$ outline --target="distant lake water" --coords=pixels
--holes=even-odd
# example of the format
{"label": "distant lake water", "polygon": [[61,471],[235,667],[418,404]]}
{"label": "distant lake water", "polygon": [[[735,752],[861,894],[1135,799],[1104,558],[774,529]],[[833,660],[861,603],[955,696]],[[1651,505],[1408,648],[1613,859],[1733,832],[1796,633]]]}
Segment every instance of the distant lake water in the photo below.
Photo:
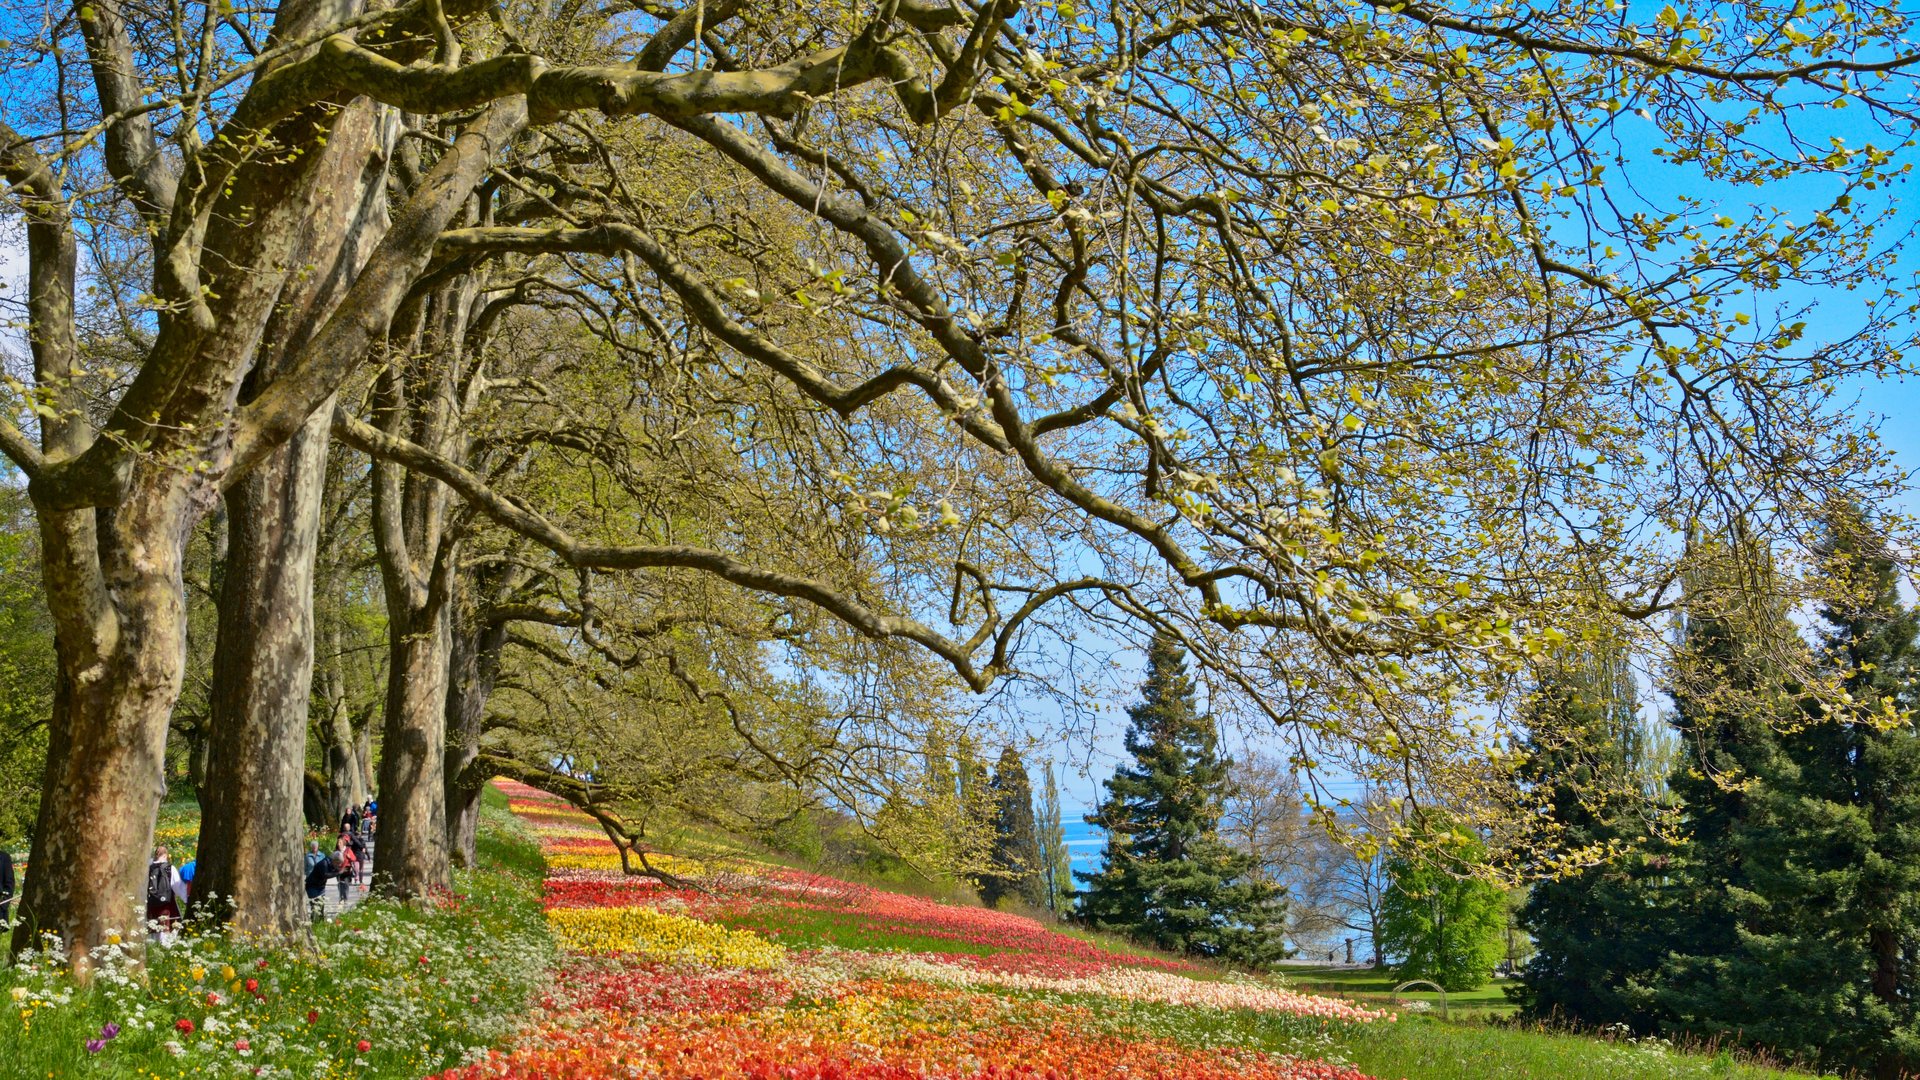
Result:
{"label": "distant lake water", "polygon": [[1073,870],[1086,873],[1097,872],[1103,864],[1102,854],[1105,842],[1104,832],[1076,816],[1061,823]]}

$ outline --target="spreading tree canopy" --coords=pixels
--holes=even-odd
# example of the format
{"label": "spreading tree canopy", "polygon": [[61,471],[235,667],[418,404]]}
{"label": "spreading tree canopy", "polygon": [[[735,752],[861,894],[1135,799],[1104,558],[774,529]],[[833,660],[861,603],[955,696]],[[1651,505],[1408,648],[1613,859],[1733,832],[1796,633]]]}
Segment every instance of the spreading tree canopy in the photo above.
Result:
{"label": "spreading tree canopy", "polygon": [[[1908,160],[1915,57],[1900,5],[1663,7],[1193,2],[1080,6],[841,0],[823,5],[439,0],[101,0],[55,7],[7,3],[0,167],[26,246],[25,296],[10,297],[29,355],[7,357],[0,450],[28,482],[60,672],[18,943],[58,932],[75,963],[130,924],[185,673],[189,541],[218,503],[233,523],[208,724],[230,831],[211,863],[257,894],[273,933],[299,933],[304,907],[290,886],[315,648],[311,610],[330,437],[373,459],[374,543],[391,632],[382,725],[383,889],[417,895],[447,884],[447,701],[488,665],[454,674],[453,623],[476,596],[461,548],[481,527],[513,533],[530,576],[582,577],[575,630],[591,630],[593,575],[694,575],[925,653],[975,691],[1024,668],[1036,642],[1094,620],[1179,631],[1229,706],[1299,725],[1387,776],[1447,767],[1483,748],[1473,700],[1595,609],[1648,616],[1672,602],[1674,533],[1741,508],[1782,536],[1775,514],[1838,494],[1868,502],[1890,481],[1875,443],[1830,405],[1837,382],[1898,367],[1889,219]],[[536,352],[523,370],[491,345],[521,310],[566,312],[601,342],[656,439],[565,410],[571,389]],[[716,465],[699,443],[765,474],[776,499],[712,497],[737,520],[695,530],[568,486],[525,484],[551,458],[591,459],[596,480],[656,467],[699,494]],[[1810,336],[1803,305],[1822,291],[1855,290],[1857,325]],[[472,761],[477,697],[464,697],[453,757]],[[526,421],[475,432],[470,421],[495,408]],[[860,554],[843,576],[828,539]]]}

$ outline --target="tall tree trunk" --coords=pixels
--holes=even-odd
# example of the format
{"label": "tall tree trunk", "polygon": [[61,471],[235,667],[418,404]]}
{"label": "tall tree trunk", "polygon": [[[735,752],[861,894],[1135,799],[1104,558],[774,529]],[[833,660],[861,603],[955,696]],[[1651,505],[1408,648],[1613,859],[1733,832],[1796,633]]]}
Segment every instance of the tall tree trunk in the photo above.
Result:
{"label": "tall tree trunk", "polygon": [[[389,671],[379,779],[380,845],[374,884],[392,895],[411,897],[450,887],[445,751],[454,582],[458,571],[460,526],[446,486],[385,461],[373,462],[372,521],[388,611]],[[386,430],[403,432],[421,444],[463,455],[460,425],[463,386],[471,392],[481,380],[464,378],[464,341],[477,287],[470,277],[460,277],[422,300],[411,313],[406,359],[384,370],[376,384],[377,419]]]}
{"label": "tall tree trunk", "polygon": [[210,715],[211,745],[194,905],[250,935],[284,938],[303,936],[309,923],[300,862],[305,829],[303,793],[313,654],[312,590],[330,419],[330,410],[316,413],[291,441],[239,481],[227,494],[231,533],[228,567],[221,596]]}
{"label": "tall tree trunk", "polygon": [[464,775],[479,755],[487,703],[497,678],[500,656],[507,637],[506,622],[487,619],[485,611],[462,611],[463,619],[453,638],[446,720],[448,744],[445,768],[450,851],[455,865],[470,868],[476,864],[477,820],[484,779]]}
{"label": "tall tree trunk", "polygon": [[400,897],[417,897],[451,886],[443,780],[446,700],[450,638],[445,602],[434,601],[389,615],[390,668],[379,773],[379,853],[374,880],[375,889]]}
{"label": "tall tree trunk", "polygon": [[[213,665],[206,825],[202,828],[195,906],[217,897],[205,910],[252,936],[303,937],[309,918],[300,869],[305,824],[304,785],[313,659],[313,584],[328,454],[331,400],[289,439],[227,491],[229,537]],[[344,109],[323,149],[313,214],[328,225],[301,234],[291,261],[311,272],[291,278],[269,322],[241,397],[246,400],[283,367],[292,345],[307,340],[331,316],[385,227],[386,112],[362,98]]]}
{"label": "tall tree trunk", "polygon": [[[91,948],[119,936],[137,951],[144,943],[142,896],[157,810],[165,790],[165,743],[170,713],[180,690],[183,667],[185,605],[182,572],[186,536],[211,496],[205,479],[143,461],[130,481],[126,499],[109,511],[41,512],[44,572],[55,618],[59,668],[39,815],[14,938],[15,949],[38,945],[41,934],[57,934],[75,974],[84,979],[92,967]],[[95,627],[77,627],[71,616],[84,610],[103,613]]]}

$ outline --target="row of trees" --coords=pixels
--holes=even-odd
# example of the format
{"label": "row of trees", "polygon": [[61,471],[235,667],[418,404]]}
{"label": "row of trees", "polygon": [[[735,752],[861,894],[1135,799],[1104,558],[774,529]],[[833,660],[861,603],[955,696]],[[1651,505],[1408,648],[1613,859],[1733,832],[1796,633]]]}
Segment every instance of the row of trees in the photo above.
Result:
{"label": "row of trees", "polygon": [[[1858,424],[1829,408],[1835,381],[1894,368],[1897,295],[1865,300],[1859,332],[1804,342],[1807,291],[1871,289],[1899,250],[1879,235],[1907,151],[1855,145],[1875,123],[1906,130],[1914,66],[1899,5],[1823,9],[1787,23],[1761,3],[1700,19],[1567,6],[1536,15],[1274,2],[1078,6],[847,0],[823,5],[474,0],[98,0],[5,6],[0,141],[7,235],[25,237],[25,294],[9,293],[0,449],[26,490],[4,553],[37,560],[52,646],[35,654],[45,723],[15,730],[41,770],[16,946],[58,934],[76,970],[130,924],[177,733],[207,806],[196,888],[247,932],[299,937],[302,809],[378,786],[384,818],[377,886],[403,898],[441,890],[470,847],[476,792],[487,775],[520,775],[588,806],[629,853],[668,811],[774,831],[830,804],[902,844],[931,843],[917,749],[956,696],[1013,675],[1077,691],[1079,632],[1174,634],[1219,703],[1445,784],[1484,742],[1458,720],[1563,628],[1671,603],[1670,529],[1747,506],[1783,544],[1807,498],[1871,498],[1898,481]],[[1619,201],[1603,146],[1641,144],[1642,114],[1658,124],[1661,206]],[[1808,178],[1809,213],[1708,206],[1689,193]]]}
{"label": "row of trees", "polygon": [[1820,609],[1821,632],[1809,658],[1790,655],[1799,639],[1770,582],[1696,575],[1688,579],[1681,650],[1670,681],[1680,753],[1670,776],[1651,770],[1619,646],[1603,642],[1565,654],[1533,703],[1557,738],[1532,747],[1534,788],[1557,833],[1561,876],[1535,886],[1521,917],[1539,947],[1520,997],[1530,1014],[1582,1023],[1725,1037],[1756,1043],[1830,1069],[1858,1069],[1882,1078],[1908,1075],[1920,1059],[1920,734],[1920,617],[1900,595],[1899,563],[1887,541],[1850,509],[1828,514],[1823,552],[1838,598]]}

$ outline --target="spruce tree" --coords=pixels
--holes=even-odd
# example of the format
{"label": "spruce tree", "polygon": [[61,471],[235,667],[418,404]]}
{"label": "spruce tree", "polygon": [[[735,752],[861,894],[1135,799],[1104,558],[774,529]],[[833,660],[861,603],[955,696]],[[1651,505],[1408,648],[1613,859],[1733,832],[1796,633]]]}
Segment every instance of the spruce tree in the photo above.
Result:
{"label": "spruce tree", "polygon": [[1044,767],[1044,787],[1038,803],[1037,812],[1042,874],[1048,908],[1058,917],[1064,917],[1072,905],[1075,893],[1073,888],[1070,853],[1066,846],[1059,792],[1050,760]]}
{"label": "spruce tree", "polygon": [[[1665,790],[1651,791],[1645,758],[1647,739],[1623,642],[1605,639],[1562,651],[1543,666],[1525,711],[1526,758],[1519,777],[1532,791],[1554,834],[1548,838],[1539,869],[1546,874],[1531,886],[1515,920],[1532,939],[1535,951],[1508,994],[1527,1018],[1596,1027],[1625,1024],[1644,1034],[1657,1021],[1643,987],[1661,965],[1667,946],[1659,886],[1664,859],[1648,829],[1654,802]],[[1579,863],[1573,869],[1559,863],[1562,859]]]}
{"label": "spruce tree", "polygon": [[1778,734],[1774,766],[1748,798],[1750,814],[1733,838],[1745,877],[1733,907],[1735,933],[1712,1005],[1685,1018],[1694,1030],[1728,1032],[1830,1069],[1856,1070],[1887,1078],[1908,1075],[1920,1064],[1920,1013],[1916,1012],[1913,948],[1920,935],[1920,744],[1914,728],[1919,620],[1899,599],[1895,558],[1852,510],[1829,514],[1822,551],[1840,598],[1823,608],[1822,665],[1845,696],[1808,694],[1802,722]]}
{"label": "spruce tree", "polygon": [[1011,897],[1032,908],[1045,907],[1047,898],[1043,880],[1043,862],[1029,779],[1023,762],[1016,749],[1006,747],[999,758],[989,786],[993,809],[993,828],[988,870],[979,881],[982,900],[992,907]]}
{"label": "spruce tree", "polygon": [[1259,967],[1285,957],[1283,890],[1255,879],[1252,858],[1221,841],[1217,829],[1228,790],[1228,760],[1219,755],[1215,722],[1198,710],[1183,651],[1170,635],[1155,635],[1150,648],[1142,701],[1129,709],[1130,724],[1124,743],[1134,763],[1121,766],[1106,783],[1107,798],[1087,820],[1107,831],[1107,864],[1096,874],[1076,874],[1089,884],[1082,896],[1082,912],[1089,923],[1167,950]]}
{"label": "spruce tree", "polygon": [[1681,738],[1681,755],[1668,785],[1682,808],[1678,842],[1669,870],[1662,923],[1670,956],[1658,976],[1649,980],[1650,1004],[1675,1028],[1696,1034],[1749,1033],[1757,997],[1746,986],[1768,986],[1775,975],[1741,951],[1742,936],[1758,930],[1765,898],[1756,892],[1749,856],[1761,831],[1768,785],[1778,781],[1784,764],[1779,734],[1795,717],[1798,703],[1780,654],[1798,639],[1781,606],[1768,560],[1743,551],[1738,533],[1730,546],[1703,549],[1688,580],[1682,606],[1682,642],[1671,671],[1674,725]]}

